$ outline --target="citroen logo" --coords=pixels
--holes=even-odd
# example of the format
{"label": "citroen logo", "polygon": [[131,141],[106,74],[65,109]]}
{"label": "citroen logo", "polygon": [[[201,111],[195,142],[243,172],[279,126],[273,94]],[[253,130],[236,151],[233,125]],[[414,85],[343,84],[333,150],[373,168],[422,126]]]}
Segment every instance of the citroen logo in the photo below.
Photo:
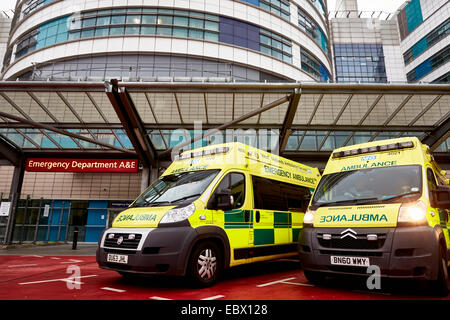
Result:
{"label": "citroen logo", "polygon": [[120,236],[117,240],[117,245],[121,245],[123,241],[123,236]]}
{"label": "citroen logo", "polygon": [[349,228],[350,229],[347,229],[341,232],[341,239],[348,237],[353,237],[351,238],[357,239],[356,235],[358,234],[353,230]]}

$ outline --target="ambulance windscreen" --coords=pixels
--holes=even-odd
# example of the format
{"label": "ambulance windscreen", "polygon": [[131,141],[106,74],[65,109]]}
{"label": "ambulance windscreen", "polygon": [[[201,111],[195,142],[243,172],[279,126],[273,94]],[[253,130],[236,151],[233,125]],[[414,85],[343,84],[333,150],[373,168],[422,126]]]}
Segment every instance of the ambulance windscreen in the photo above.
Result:
{"label": "ambulance windscreen", "polygon": [[421,194],[421,167],[416,165],[408,165],[404,166],[383,167],[341,172],[324,175],[320,181],[315,193],[311,204],[313,207],[354,204],[379,203],[389,202],[393,201],[398,202],[407,202],[417,200]]}

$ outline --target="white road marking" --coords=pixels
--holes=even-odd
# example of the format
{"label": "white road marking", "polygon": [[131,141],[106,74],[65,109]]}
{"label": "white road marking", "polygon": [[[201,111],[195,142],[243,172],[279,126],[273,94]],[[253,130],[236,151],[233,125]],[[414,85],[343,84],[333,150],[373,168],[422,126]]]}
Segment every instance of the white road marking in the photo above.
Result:
{"label": "white road marking", "polygon": [[81,260],[69,259],[69,261],[63,262],[59,262],[62,264],[76,263],[80,263],[84,261]]}
{"label": "white road marking", "polygon": [[65,282],[69,282],[77,284],[82,284],[84,283],[74,281],[74,278],[79,278],[77,279],[83,278],[94,277],[98,275],[86,275],[88,276],[72,277],[68,278],[54,279],[37,281],[20,283],[18,284],[21,285],[36,284],[40,283],[53,282],[60,281]]}
{"label": "white road marking", "polygon": [[314,287],[314,285],[310,284],[297,283],[285,281],[283,282],[281,283],[283,283],[295,285],[304,286]]}
{"label": "white road marking", "polygon": [[101,289],[110,291],[122,293],[127,291],[126,290],[118,289],[107,287],[102,287]]}
{"label": "white road marking", "polygon": [[152,296],[151,298],[150,296],[150,299],[159,300],[173,300],[171,299],[165,298],[156,296]]}
{"label": "white road marking", "polygon": [[7,267],[9,268],[13,268],[24,267],[37,266],[37,264],[24,264],[20,265],[11,265]]}
{"label": "white road marking", "polygon": [[279,283],[283,283],[281,282],[292,280],[297,278],[294,277],[289,278],[280,280],[267,283],[259,285],[256,286],[258,287],[263,287]]}
{"label": "white road marking", "polygon": [[56,260],[60,260],[62,258],[54,257],[50,257],[50,259]]}
{"label": "white road marking", "polygon": [[217,295],[215,296],[214,296],[202,299],[200,300],[214,300],[225,297],[224,295]]}
{"label": "white road marking", "polygon": [[20,257],[34,257],[43,258],[43,256],[39,255],[23,255]]}

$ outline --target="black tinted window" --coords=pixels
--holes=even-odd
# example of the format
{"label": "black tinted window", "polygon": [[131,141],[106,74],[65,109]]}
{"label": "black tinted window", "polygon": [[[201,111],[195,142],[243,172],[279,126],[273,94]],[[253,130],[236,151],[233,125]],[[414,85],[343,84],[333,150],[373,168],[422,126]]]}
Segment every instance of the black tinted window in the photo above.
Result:
{"label": "black tinted window", "polygon": [[271,210],[278,211],[305,211],[310,199],[310,192],[308,188],[300,186],[263,178],[253,176],[252,178],[254,194],[255,209]]}

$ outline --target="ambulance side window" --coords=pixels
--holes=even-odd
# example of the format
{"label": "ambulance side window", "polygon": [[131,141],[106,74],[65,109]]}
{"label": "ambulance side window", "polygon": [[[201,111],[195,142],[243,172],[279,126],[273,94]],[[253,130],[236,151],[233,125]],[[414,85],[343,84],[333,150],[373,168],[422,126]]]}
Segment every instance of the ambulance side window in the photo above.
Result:
{"label": "ambulance side window", "polygon": [[233,198],[234,202],[234,205],[232,209],[237,209],[243,206],[245,199],[245,178],[244,174],[240,173],[228,173],[222,180],[219,184],[215,191],[215,193],[219,192],[225,189],[231,189]]}
{"label": "ambulance side window", "polygon": [[285,211],[305,212],[307,206],[310,198],[310,192],[308,188],[296,185],[253,176],[252,177],[254,196],[255,209]]}

